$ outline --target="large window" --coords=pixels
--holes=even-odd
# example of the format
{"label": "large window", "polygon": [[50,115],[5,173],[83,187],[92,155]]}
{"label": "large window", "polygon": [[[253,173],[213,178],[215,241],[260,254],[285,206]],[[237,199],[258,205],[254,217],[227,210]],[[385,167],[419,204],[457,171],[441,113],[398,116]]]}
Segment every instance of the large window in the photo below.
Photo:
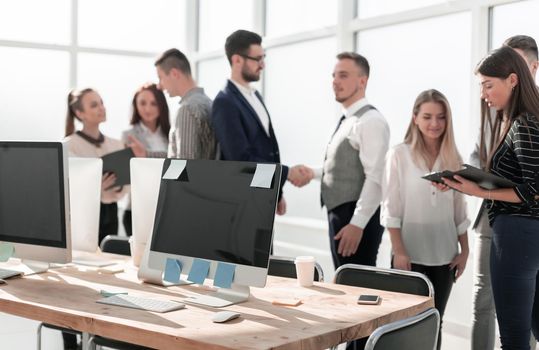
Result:
{"label": "large window", "polygon": [[0,2],[0,39],[20,41],[30,41],[54,44],[69,44],[70,37],[71,1],[67,0],[44,1],[40,0],[19,0],[17,1],[4,1]]}
{"label": "large window", "polygon": [[105,48],[117,50],[128,50],[148,52],[160,52],[175,46],[182,48],[185,44],[185,20],[179,18],[185,18],[185,1],[171,0],[116,0],[112,1],[102,0],[79,0],[78,17],[79,17],[78,44],[82,46]]}
{"label": "large window", "polygon": [[237,29],[253,30],[254,26],[254,1],[250,0],[229,0],[225,1],[219,0],[200,0],[199,5],[199,34],[198,49],[202,51],[219,49],[223,50],[226,37]]}
{"label": "large window", "polygon": [[[433,88],[442,92],[449,100],[452,110],[456,139],[463,158],[466,159],[473,145],[473,134],[470,130],[470,82],[472,78],[471,51],[470,14],[467,12],[380,28],[360,32],[358,36],[358,51],[367,57],[371,66],[371,72],[367,94],[369,101],[375,105],[389,121],[391,128],[391,144],[401,143],[411,118],[414,100],[421,91]],[[394,40],[397,36],[407,40]]]}
{"label": "large window", "polygon": [[360,18],[367,18],[396,13],[403,11],[411,10],[421,8],[427,6],[434,5],[446,2],[448,0],[409,0],[405,1],[399,0],[357,0],[358,16]]}
{"label": "large window", "polygon": [[539,28],[534,21],[528,20],[521,20],[515,21],[516,18],[522,18],[522,14],[539,13],[539,1],[526,1],[522,2],[514,3],[493,7],[492,12],[492,33],[490,47],[493,49],[498,47],[508,38],[514,35],[527,35],[532,37],[537,41],[539,41]]}
{"label": "large window", "polygon": [[[266,15],[266,35],[271,37],[292,34],[299,32],[323,28],[329,26],[335,25],[337,17],[337,9],[335,1],[321,0],[296,0],[292,1],[267,1],[266,6],[267,10]],[[301,16],[301,20],[297,19]]]}
{"label": "large window", "polygon": [[[324,158],[325,148],[336,125],[336,106],[332,89],[332,73],[335,62],[335,38],[331,37],[267,50],[267,57],[265,79],[265,91],[266,101],[280,148],[281,160],[285,165],[306,164],[321,168]],[[306,187],[298,189],[289,184],[284,189],[285,197],[288,203],[288,211],[291,216],[316,217],[323,218],[320,208],[319,181],[314,181]]]}
{"label": "large window", "polygon": [[69,57],[67,53],[59,51],[18,48],[0,47],[0,56],[2,60],[0,67],[0,117],[1,124],[0,131],[0,139],[39,140],[58,140],[63,138],[66,109],[66,99],[69,86],[69,70]]}

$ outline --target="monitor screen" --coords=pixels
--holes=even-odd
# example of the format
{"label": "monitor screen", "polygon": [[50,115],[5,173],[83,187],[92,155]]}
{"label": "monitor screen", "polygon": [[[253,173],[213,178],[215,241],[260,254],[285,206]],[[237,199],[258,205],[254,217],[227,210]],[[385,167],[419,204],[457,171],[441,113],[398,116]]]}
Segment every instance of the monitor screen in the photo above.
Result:
{"label": "monitor screen", "polygon": [[14,142],[0,141],[0,241],[63,248],[67,247],[66,234],[66,195],[64,179],[65,156],[62,142]]}
{"label": "monitor screen", "polygon": [[[267,269],[271,245],[275,211],[278,195],[281,167],[277,165],[269,188],[250,187],[258,163],[222,161],[188,160],[185,169],[178,180],[162,180],[160,189],[150,251],[220,261]],[[162,173],[167,170],[171,160],[165,160]]]}

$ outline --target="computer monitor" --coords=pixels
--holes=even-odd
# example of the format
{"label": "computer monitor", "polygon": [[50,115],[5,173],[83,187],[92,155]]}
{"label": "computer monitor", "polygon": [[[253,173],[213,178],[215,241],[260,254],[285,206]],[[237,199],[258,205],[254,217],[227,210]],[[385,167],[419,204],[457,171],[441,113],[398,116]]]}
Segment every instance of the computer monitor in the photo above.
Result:
{"label": "computer monitor", "polygon": [[69,157],[68,161],[69,165],[69,188],[70,198],[71,220],[72,250],[95,253],[98,247],[99,224],[102,168],[102,160],[99,158],[85,158]]}
{"label": "computer monitor", "polygon": [[[177,259],[181,264],[183,272],[189,272],[195,259],[202,259],[210,262],[208,278],[214,278],[218,263],[223,262],[235,265],[234,280],[231,289],[221,288],[213,296],[204,295],[187,301],[217,307],[221,307],[246,300],[249,295],[249,286],[261,287],[265,286],[272,240],[274,219],[281,175],[281,165],[276,165],[269,178],[268,188],[250,186],[259,164],[250,162],[217,161],[205,160],[188,160],[178,180],[161,180],[157,206],[151,238],[148,243],[139,274],[144,280],[144,270],[164,271],[167,259]],[[163,165],[161,174],[165,173],[173,160],[167,159]]]}
{"label": "computer monitor", "polygon": [[36,142],[0,141],[0,242],[10,242],[14,248],[14,257],[22,259],[24,264],[15,268],[19,267],[26,273],[34,273],[46,271],[49,263],[66,263],[71,261],[71,240],[69,206],[67,147],[63,142]]}
{"label": "computer monitor", "polygon": [[163,166],[165,159],[159,158],[131,158],[130,163],[131,193],[132,227],[132,232],[134,240],[138,244],[145,245],[151,236],[153,229],[155,215],[158,199]]}

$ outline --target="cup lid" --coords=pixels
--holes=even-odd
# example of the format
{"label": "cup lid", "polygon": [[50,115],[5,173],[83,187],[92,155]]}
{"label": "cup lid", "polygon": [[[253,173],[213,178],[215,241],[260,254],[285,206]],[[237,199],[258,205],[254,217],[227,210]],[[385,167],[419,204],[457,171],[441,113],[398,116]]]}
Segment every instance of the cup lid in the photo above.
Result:
{"label": "cup lid", "polygon": [[295,263],[302,262],[315,262],[315,258],[312,256],[299,256],[295,258]]}

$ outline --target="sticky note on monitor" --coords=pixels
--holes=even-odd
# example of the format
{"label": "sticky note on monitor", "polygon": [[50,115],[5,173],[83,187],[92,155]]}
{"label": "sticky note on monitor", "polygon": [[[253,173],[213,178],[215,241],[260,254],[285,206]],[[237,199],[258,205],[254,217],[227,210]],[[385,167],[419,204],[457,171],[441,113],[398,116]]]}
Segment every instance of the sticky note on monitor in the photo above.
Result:
{"label": "sticky note on monitor", "polygon": [[0,243],[0,262],[4,262],[8,260],[8,259],[12,257],[15,251],[13,244],[7,242],[4,242]]}
{"label": "sticky note on monitor", "polygon": [[203,284],[205,279],[208,275],[210,266],[210,262],[205,260],[199,259],[194,259],[188,276],[187,280],[197,284]]}
{"label": "sticky note on monitor", "polygon": [[275,172],[276,166],[275,164],[257,164],[256,170],[251,182],[251,187],[266,188],[271,188],[271,183]]}
{"label": "sticky note on monitor", "polygon": [[235,269],[236,265],[232,264],[219,262],[217,268],[215,275],[214,282],[214,286],[225,288],[230,288],[234,278]]}
{"label": "sticky note on monitor", "polygon": [[182,266],[180,261],[176,259],[167,258],[167,259],[164,272],[163,280],[167,282],[169,282],[175,284],[179,283],[181,274]]}
{"label": "sticky note on monitor", "polygon": [[173,158],[170,163],[168,168],[162,178],[164,179],[173,180],[177,180],[185,169],[187,162],[186,160],[174,159]]}

